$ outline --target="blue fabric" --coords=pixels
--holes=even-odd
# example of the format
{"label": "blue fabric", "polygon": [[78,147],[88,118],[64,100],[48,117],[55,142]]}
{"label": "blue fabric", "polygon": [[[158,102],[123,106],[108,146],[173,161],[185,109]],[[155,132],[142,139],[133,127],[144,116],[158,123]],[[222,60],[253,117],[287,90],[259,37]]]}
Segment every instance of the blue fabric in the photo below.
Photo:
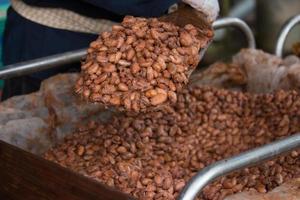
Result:
{"label": "blue fabric", "polygon": [[[52,28],[35,23],[24,18],[17,13],[11,8],[8,11],[8,12],[5,30],[4,32],[3,51],[3,61],[5,65],[16,63],[46,56],[64,52],[88,47],[89,43],[96,39],[97,35],[88,34],[69,31],[57,29]],[[59,68],[54,70],[50,70],[32,75],[38,77],[42,79],[46,78],[62,70]]]}
{"label": "blue fabric", "polygon": [[122,15],[132,15],[137,16],[152,17],[156,17],[161,15],[172,5],[177,2],[179,1],[177,0],[125,0],[84,0],[98,7],[101,7],[106,9],[115,13],[118,13]]}
{"label": "blue fabric", "polygon": [[[58,7],[63,8],[77,12],[83,14],[87,16],[104,18],[108,16],[112,17],[112,19],[117,20],[121,19],[117,16],[128,15],[150,17],[156,17],[164,14],[171,5],[179,1],[180,0],[23,0],[25,3],[36,6],[51,7]],[[105,13],[104,15],[101,13]]]}
{"label": "blue fabric", "polygon": [[[3,46],[3,52],[2,57],[4,65],[7,65],[20,62],[55,54],[88,47],[89,43],[93,41],[97,38],[97,35],[88,34],[62,30],[50,28],[30,21],[22,17],[11,8],[9,7],[4,35]],[[61,73],[80,70],[80,63],[76,63],[74,64],[48,70],[27,76],[18,77],[6,80],[5,80],[2,99],[3,100],[13,96],[30,93],[39,89],[41,81],[56,74]]]}

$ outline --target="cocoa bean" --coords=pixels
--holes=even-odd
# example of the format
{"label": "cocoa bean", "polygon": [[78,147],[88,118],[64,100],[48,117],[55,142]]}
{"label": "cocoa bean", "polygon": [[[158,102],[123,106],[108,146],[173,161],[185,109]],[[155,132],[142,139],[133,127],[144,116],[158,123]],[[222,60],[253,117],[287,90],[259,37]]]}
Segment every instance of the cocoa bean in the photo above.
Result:
{"label": "cocoa bean", "polygon": [[[175,92],[179,92],[188,81],[189,74],[196,66],[199,61],[198,50],[207,43],[200,40],[208,41],[211,38],[201,38],[199,30],[192,25],[182,28],[166,22],[161,22],[157,19],[153,19],[138,18],[127,16],[120,25],[114,25],[111,32],[103,32],[99,38],[91,43],[88,52],[86,59],[82,66],[82,77],[81,81],[77,82],[75,87],[76,93],[82,95],[83,99],[90,101],[95,101],[107,105],[112,105],[121,110],[140,112],[145,112],[155,107],[155,103],[151,104],[147,98],[146,91],[157,87]],[[138,98],[131,102],[125,101],[127,93],[138,92]],[[119,98],[112,98],[106,94],[111,94],[107,89],[111,83],[117,89],[115,95]],[[165,105],[175,102],[175,95],[170,92],[170,98],[162,101]],[[117,86],[122,82],[133,86],[129,88]],[[166,81],[162,82],[159,80],[163,77]],[[89,89],[89,95],[86,89]],[[120,99],[120,104],[117,100]],[[146,85],[143,81],[147,82]]]}

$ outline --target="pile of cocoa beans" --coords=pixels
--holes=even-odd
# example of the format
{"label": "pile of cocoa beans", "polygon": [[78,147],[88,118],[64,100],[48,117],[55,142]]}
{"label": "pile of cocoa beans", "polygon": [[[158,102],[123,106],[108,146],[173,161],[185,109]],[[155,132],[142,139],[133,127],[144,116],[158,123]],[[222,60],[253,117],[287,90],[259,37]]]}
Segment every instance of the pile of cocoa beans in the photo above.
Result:
{"label": "pile of cocoa beans", "polygon": [[214,34],[210,31],[204,32],[189,24],[182,28],[166,22],[162,22],[155,18],[146,19],[127,16],[120,25],[114,25],[111,32],[103,32],[96,41],[92,42],[88,50],[88,54],[82,65],[81,76],[77,82],[75,88],[76,92],[81,95],[83,99],[93,102],[98,102],[108,106],[113,106],[122,110],[140,112],[164,104],[173,103],[177,101],[177,92],[181,90],[187,83],[190,75],[200,61],[199,51],[206,46]]}
{"label": "pile of cocoa beans", "polygon": [[[45,153],[44,157],[61,165],[111,186],[142,200],[174,200],[187,182],[196,172],[217,161],[265,144],[300,131],[300,97],[298,93],[293,91],[279,91],[272,94],[256,95],[206,87],[194,87],[182,90],[177,97],[177,101],[174,105],[162,107],[163,109],[145,113],[116,113],[108,123],[94,122],[80,125],[77,131],[66,138],[62,143]],[[300,177],[300,149],[257,166],[238,171],[220,179],[206,187],[198,199],[205,200],[220,200],[228,195],[243,191],[255,190],[261,193],[267,192],[286,181],[296,177]]]}

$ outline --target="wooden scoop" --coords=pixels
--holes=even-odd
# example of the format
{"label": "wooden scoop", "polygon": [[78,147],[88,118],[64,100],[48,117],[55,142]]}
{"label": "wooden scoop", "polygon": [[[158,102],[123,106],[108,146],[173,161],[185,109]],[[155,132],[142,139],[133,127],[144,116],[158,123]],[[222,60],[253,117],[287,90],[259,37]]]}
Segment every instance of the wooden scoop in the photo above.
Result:
{"label": "wooden scoop", "polygon": [[[198,11],[190,6],[182,3],[183,4],[179,4],[178,8],[176,11],[169,14],[163,16],[159,18],[160,21],[169,22],[174,24],[180,27],[183,27],[188,24],[191,24],[199,29],[199,36],[200,38],[203,42],[205,44],[203,48],[200,49],[200,60],[201,60],[213,38],[213,32],[212,23],[209,23],[205,14],[199,11]],[[193,71],[193,70],[189,72],[189,77]]]}
{"label": "wooden scoop", "polygon": [[212,23],[209,23],[204,13],[198,11],[190,6],[186,4],[179,4],[178,8],[176,11],[169,14],[163,16],[158,19],[161,21],[170,22],[180,27],[183,27],[188,24],[191,24],[199,29],[204,39],[205,38],[212,39],[213,35],[213,32]]}

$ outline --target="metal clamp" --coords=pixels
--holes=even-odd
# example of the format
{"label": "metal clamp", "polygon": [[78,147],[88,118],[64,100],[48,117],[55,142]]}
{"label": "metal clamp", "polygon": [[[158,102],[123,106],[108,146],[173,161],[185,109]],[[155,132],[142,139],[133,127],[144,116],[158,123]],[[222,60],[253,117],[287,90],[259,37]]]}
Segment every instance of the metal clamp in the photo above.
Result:
{"label": "metal clamp", "polygon": [[277,40],[276,46],[275,49],[275,54],[276,56],[281,57],[283,56],[283,48],[288,34],[292,29],[294,26],[300,22],[300,15],[296,15],[288,20],[283,27],[279,33]]}
{"label": "metal clamp", "polygon": [[238,28],[243,32],[247,39],[248,44],[248,48],[252,48],[255,49],[256,47],[255,39],[253,33],[248,25],[242,20],[238,18],[230,17],[225,17],[227,18],[222,18],[215,21],[212,26],[213,26],[214,29],[219,29],[224,28],[229,26],[233,26]]}
{"label": "metal clamp", "polygon": [[216,179],[227,174],[237,170],[252,166],[259,163],[270,159],[300,147],[300,133],[296,134],[286,138],[263,146],[240,154],[231,158],[219,161],[205,168],[196,174],[186,185],[180,194],[177,200],[194,200],[204,187]]}

